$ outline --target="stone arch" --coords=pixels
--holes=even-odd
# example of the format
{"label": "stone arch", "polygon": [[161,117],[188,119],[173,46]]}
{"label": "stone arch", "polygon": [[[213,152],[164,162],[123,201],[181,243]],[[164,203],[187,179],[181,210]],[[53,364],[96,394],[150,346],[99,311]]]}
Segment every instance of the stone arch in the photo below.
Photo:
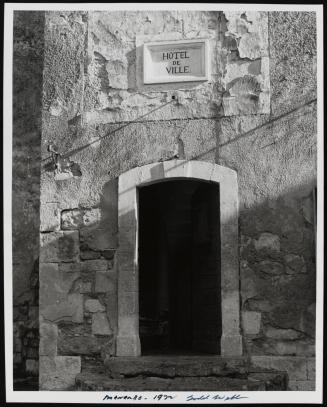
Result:
{"label": "stone arch", "polygon": [[219,183],[220,191],[220,223],[221,245],[221,295],[222,323],[221,356],[242,356],[242,339],[240,333],[239,273],[238,246],[238,192],[237,175],[234,170],[216,164],[199,161],[171,160],[134,168],[120,175],[119,180],[118,203],[118,221],[119,245],[117,253],[118,285],[118,315],[117,356],[141,356],[141,351],[139,335],[139,325],[138,302],[139,298],[138,285],[138,187],[147,185],[165,180],[189,178]]}

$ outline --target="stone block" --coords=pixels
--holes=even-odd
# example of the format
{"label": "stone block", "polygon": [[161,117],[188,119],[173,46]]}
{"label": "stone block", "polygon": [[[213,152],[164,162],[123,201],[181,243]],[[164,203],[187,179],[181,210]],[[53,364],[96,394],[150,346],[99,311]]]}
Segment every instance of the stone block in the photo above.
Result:
{"label": "stone block", "polygon": [[54,262],[59,261],[58,256],[58,241],[60,234],[61,236],[60,232],[56,233],[51,233],[41,234],[40,239],[40,262]]}
{"label": "stone block", "polygon": [[78,356],[59,356],[51,357],[41,356],[39,363],[39,382],[40,390],[71,390],[75,384],[75,378],[77,374],[81,372],[81,358]]}
{"label": "stone block", "polygon": [[243,329],[245,334],[254,335],[258,334],[260,332],[261,324],[261,313],[253,311],[245,311],[243,312],[242,313],[242,323]]}
{"label": "stone block", "polygon": [[22,362],[22,354],[19,352],[15,352],[13,356],[13,362],[15,365],[23,363]]}
{"label": "stone block", "polygon": [[96,271],[95,282],[95,292],[98,293],[115,292],[116,290],[117,284],[117,280],[115,271]]}
{"label": "stone block", "polygon": [[315,358],[308,358],[307,361],[307,376],[308,380],[315,380],[316,376],[316,367]]}
{"label": "stone block", "polygon": [[46,203],[41,203],[40,208],[40,230],[41,232],[45,232],[58,231],[60,228],[60,211],[59,204],[57,203],[52,203],[44,202]]}
{"label": "stone block", "polygon": [[237,334],[233,335],[223,335],[221,338],[221,352],[222,356],[242,356],[243,354],[243,348],[242,339],[241,335]]}
{"label": "stone block", "polygon": [[68,230],[79,229],[85,227],[93,226],[99,223],[101,217],[101,213],[99,208],[94,208],[90,209],[77,209],[63,210],[61,213],[61,228],[64,230]]}
{"label": "stone block", "polygon": [[294,340],[299,338],[302,334],[293,329],[288,329],[276,328],[271,326],[267,326],[266,328],[265,326],[265,333],[266,337],[274,339]]}
{"label": "stone block", "polygon": [[[136,224],[135,227],[126,228],[123,226],[120,227],[119,240],[119,247],[121,251],[128,252],[135,250],[136,240]],[[125,222],[124,220],[124,224],[125,226]]]}
{"label": "stone block", "polygon": [[39,370],[39,364],[38,360],[32,359],[27,359],[26,362],[25,366],[26,368],[26,373],[32,376],[38,376]]}
{"label": "stone block", "polygon": [[73,263],[62,263],[58,265],[60,272],[65,273],[77,273],[81,271],[81,263],[77,263],[75,262]]}
{"label": "stone block", "polygon": [[117,292],[111,292],[113,293],[108,293],[103,297],[103,301],[105,304],[106,308],[106,312],[108,316],[110,322],[110,326],[115,333],[117,329],[117,307],[118,303],[117,298]]}
{"label": "stone block", "polygon": [[299,340],[292,340],[294,341],[286,340],[278,340],[274,345],[274,349],[277,354],[282,355],[294,355],[311,356],[315,354],[315,348],[314,344],[310,343],[309,341]]}
{"label": "stone block", "polygon": [[64,355],[71,356],[80,355],[91,356],[100,355],[102,350],[107,344],[109,342],[109,338],[106,336],[95,336],[90,332],[85,332],[85,327],[82,326],[81,333],[79,334],[75,333],[76,330],[74,326],[64,329],[60,328],[59,332],[58,343],[58,353],[61,355],[66,356]]}
{"label": "stone block", "polygon": [[85,302],[85,311],[93,313],[99,312],[103,312],[105,311],[105,307],[96,299],[87,299]]}
{"label": "stone block", "polygon": [[[138,290],[138,279],[137,274],[135,269],[129,269],[121,268],[119,269],[118,290],[119,292],[123,291],[127,291],[134,292]],[[131,264],[133,262],[132,258],[131,260]]]}
{"label": "stone block", "polygon": [[293,254],[286,254],[284,258],[287,267],[286,272],[289,274],[306,273],[307,271],[305,262],[302,256],[297,255]]}
{"label": "stone block", "polygon": [[99,313],[94,313],[92,316],[92,333],[95,335],[110,335],[113,333],[108,320],[106,313],[102,312],[97,312]]}
{"label": "stone block", "polygon": [[80,293],[88,294],[92,292],[92,282],[82,282],[80,288]]}
{"label": "stone block", "polygon": [[84,245],[82,245],[80,249],[80,256],[81,260],[93,260],[101,258],[101,253],[96,251],[89,250],[88,247],[86,249]]}
{"label": "stone block", "polygon": [[117,338],[116,342],[116,346],[117,356],[140,356],[141,354],[141,347],[140,340],[138,335],[131,335],[127,336],[123,335],[118,335]]}
{"label": "stone block", "polygon": [[39,355],[39,352],[37,348],[30,347],[26,349],[26,354],[25,356],[30,359],[38,359]]}
{"label": "stone block", "polygon": [[116,256],[116,260],[120,270],[133,270],[135,267],[134,255],[134,251],[126,251],[118,250]]}
{"label": "stone block", "polygon": [[76,260],[79,254],[79,236],[77,231],[72,231],[74,232],[63,232],[61,237],[60,235],[59,239],[59,243],[58,248],[59,251],[58,256],[61,261],[72,261]]}
{"label": "stone block", "polygon": [[101,251],[105,250],[110,249],[116,244],[116,237],[113,237],[113,232],[108,228],[97,228],[99,227],[94,227],[84,228],[80,230],[80,241],[88,246],[92,250],[97,251]]}
{"label": "stone block", "polygon": [[109,267],[108,266],[108,262],[107,260],[97,259],[95,260],[87,260],[82,262],[81,265],[81,271],[84,273],[90,273],[98,271],[107,271]]}
{"label": "stone block", "polygon": [[40,258],[40,262],[48,263],[55,262],[72,262],[78,260],[79,250],[79,242],[78,231],[68,231],[66,232],[53,232],[44,234],[43,232],[41,235],[41,239]]}
{"label": "stone block", "polygon": [[30,264],[26,263],[20,264],[13,264],[12,273],[13,288],[14,286],[13,295],[13,304],[14,306],[22,304],[26,301],[26,297],[30,297],[32,300],[32,294],[29,294],[29,291],[31,288],[30,276],[33,269],[33,265],[31,262]]}
{"label": "stone block", "polygon": [[115,251],[116,250],[108,249],[110,250],[106,250],[102,251],[102,255],[105,259],[109,260],[113,260],[114,259]]}
{"label": "stone block", "polygon": [[61,273],[56,263],[41,263],[40,268],[40,315],[48,321],[57,322],[61,320],[71,320],[75,322],[82,322],[83,318],[83,297],[80,293],[70,292],[71,289],[75,283],[80,278],[79,273]]}
{"label": "stone block", "polygon": [[138,311],[138,300],[139,300],[137,292],[124,292],[124,291],[119,293],[119,295],[118,312],[120,317],[125,316],[123,317],[129,316],[134,317],[137,315]]}
{"label": "stone block", "polygon": [[294,391],[315,391],[315,381],[305,380],[291,380],[288,382],[288,386],[289,390]]}
{"label": "stone block", "polygon": [[258,263],[258,270],[263,273],[274,276],[276,275],[280,275],[284,273],[284,265],[276,261],[268,260],[264,260]]}
{"label": "stone block", "polygon": [[56,324],[45,323],[41,323],[40,326],[40,339],[39,352],[40,356],[55,356],[57,353],[57,344],[58,332],[58,328]]}
{"label": "stone block", "polygon": [[256,276],[254,271],[250,268],[241,264],[241,282],[240,286],[241,290],[241,296],[243,305],[249,298],[251,298],[256,297],[258,292],[256,286]]}
{"label": "stone block", "polygon": [[64,230],[78,229],[83,226],[83,210],[79,209],[73,209],[71,210],[63,210],[61,213],[61,228]]}
{"label": "stone block", "polygon": [[264,249],[271,251],[275,251],[279,252],[280,250],[280,240],[279,236],[276,235],[271,233],[263,233],[259,236],[258,240],[254,240],[255,249],[258,251]]}
{"label": "stone block", "polygon": [[95,225],[101,221],[101,209],[99,208],[94,208],[90,209],[86,209],[84,210],[83,219],[83,223],[84,227]]}
{"label": "stone block", "polygon": [[268,369],[272,369],[280,371],[286,371],[288,374],[290,380],[307,380],[307,373],[306,364],[307,362],[305,357],[293,356],[251,356],[251,362],[254,367],[259,367]]}
{"label": "stone block", "polygon": [[39,318],[39,307],[37,306],[30,306],[28,312],[28,316],[30,324],[36,327],[38,326]]}
{"label": "stone block", "polygon": [[22,351],[22,339],[19,337],[14,337],[13,340],[13,348],[15,353],[18,353]]}

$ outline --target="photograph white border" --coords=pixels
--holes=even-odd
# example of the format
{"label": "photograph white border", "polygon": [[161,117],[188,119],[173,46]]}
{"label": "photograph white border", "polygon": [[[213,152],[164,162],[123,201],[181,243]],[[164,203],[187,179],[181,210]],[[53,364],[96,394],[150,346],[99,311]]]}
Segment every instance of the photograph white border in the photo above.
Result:
{"label": "photograph white border", "polygon": [[[317,181],[317,257],[316,301],[317,305],[316,322],[316,391],[287,391],[243,392],[237,393],[247,398],[230,401],[234,404],[250,403],[254,404],[277,403],[322,404],[323,332],[323,301],[324,273],[323,264],[324,242],[324,202],[323,193],[324,189],[323,120],[323,5],[251,4],[193,4],[157,3],[87,3],[5,3],[4,14],[4,70],[3,87],[4,91],[3,110],[3,160],[4,224],[4,293],[5,339],[6,402],[87,403],[109,403],[102,398],[109,392],[61,391],[13,391],[13,319],[12,296],[12,229],[11,225],[12,213],[11,207],[12,197],[12,68],[13,42],[13,10],[111,10],[174,10],[178,9],[234,11],[242,8],[255,11],[313,11],[317,13],[317,84],[318,96],[317,105],[318,129],[317,144],[318,148],[317,161],[318,174]],[[117,395],[125,395],[148,394],[148,400],[115,400],[111,402],[122,404],[131,403],[152,404],[151,395],[159,392],[113,392]],[[173,392],[177,397],[172,401],[161,401],[161,403],[186,403],[186,396],[191,392]],[[204,404],[217,404],[216,400],[203,400]],[[226,396],[235,394],[235,392],[214,392]],[[194,392],[191,394],[203,394],[204,392]],[[167,394],[172,392],[160,392]]]}

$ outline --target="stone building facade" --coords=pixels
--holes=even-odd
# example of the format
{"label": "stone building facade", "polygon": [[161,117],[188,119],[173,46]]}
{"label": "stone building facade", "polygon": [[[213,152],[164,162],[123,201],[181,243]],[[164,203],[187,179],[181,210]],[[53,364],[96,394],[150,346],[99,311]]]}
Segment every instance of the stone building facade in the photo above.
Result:
{"label": "stone building facade", "polygon": [[[139,332],[141,291],[139,280],[141,236],[140,191],[155,185],[161,201],[168,205],[167,196],[190,195],[204,183],[217,186],[219,197],[212,215],[219,225],[215,233],[219,248],[214,270],[219,281],[213,299],[219,299],[219,325],[212,349],[208,344],[210,335],[197,327],[198,342],[212,353],[230,357],[246,357],[253,366],[287,372],[289,390],[313,390],[315,381],[315,198],[316,176],[316,33],[315,12],[256,12],[243,10],[239,12],[199,11],[161,11],[15,12],[14,27],[13,241],[14,315],[14,363],[17,369],[39,377],[40,390],[63,390],[73,388],[77,376],[90,361],[103,361],[118,356],[143,356]],[[149,42],[192,40],[208,40],[210,76],[206,81],[144,85],[142,47]],[[196,207],[205,214],[211,192],[203,190]],[[185,300],[186,276],[181,283],[175,283],[176,295]],[[178,221],[175,217],[168,226],[172,237],[176,238]],[[191,201],[184,201],[184,212],[191,209]],[[169,181],[182,182],[169,191]],[[200,281],[210,289],[211,279]],[[171,214],[158,211],[157,219]],[[198,268],[207,259],[204,253]]]}

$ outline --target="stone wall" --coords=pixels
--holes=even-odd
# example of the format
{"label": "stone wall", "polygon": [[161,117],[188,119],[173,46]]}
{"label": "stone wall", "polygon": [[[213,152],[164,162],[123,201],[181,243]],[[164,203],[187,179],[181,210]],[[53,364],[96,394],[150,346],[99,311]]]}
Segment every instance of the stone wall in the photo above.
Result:
{"label": "stone wall", "polygon": [[15,11],[14,16],[13,71],[13,154],[12,215],[13,245],[13,312],[14,336],[13,340],[14,348],[14,377],[38,376],[38,339],[39,335],[38,312],[38,267],[39,247],[40,161],[42,94],[43,57],[44,45],[44,12],[19,12]]}
{"label": "stone wall", "polygon": [[[45,12],[45,40],[42,128],[40,287],[41,387],[54,389],[72,386],[76,373],[87,358],[101,358],[115,353],[115,339],[117,331],[117,271],[116,266],[117,232],[117,176],[134,167],[170,159],[177,154],[181,159],[207,161],[234,169],[238,173],[240,212],[240,273],[242,329],[245,353],[266,362],[288,360],[295,356],[311,367],[314,354],[315,276],[313,208],[312,193],[316,177],[316,57],[315,14],[288,12],[256,13],[243,11],[239,13],[173,11],[159,12]],[[211,56],[212,79],[204,84],[145,86],[141,84],[140,51],[142,43],[154,40],[209,37]],[[312,386],[312,369],[294,379],[293,388]],[[52,380],[60,369],[61,379]]]}

